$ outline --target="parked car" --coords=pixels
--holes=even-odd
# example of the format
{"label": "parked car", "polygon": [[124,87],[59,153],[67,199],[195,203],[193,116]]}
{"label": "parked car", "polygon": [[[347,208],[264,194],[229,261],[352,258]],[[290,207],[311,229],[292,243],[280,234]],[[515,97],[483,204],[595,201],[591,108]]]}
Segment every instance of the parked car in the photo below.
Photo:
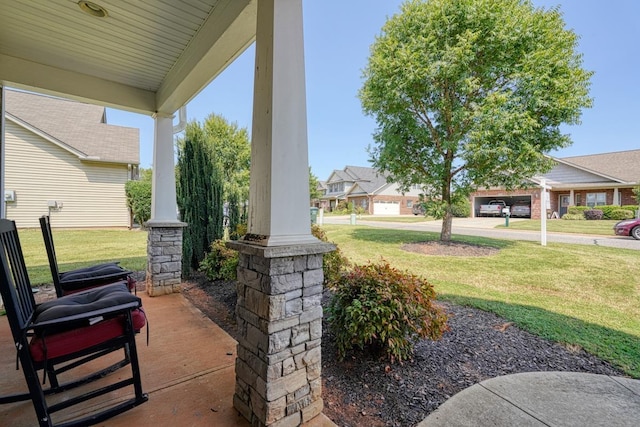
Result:
{"label": "parked car", "polygon": [[509,211],[502,211],[506,208],[508,208],[504,200],[491,200],[488,204],[484,204],[480,206],[479,211],[479,216],[503,216]]}
{"label": "parked car", "polygon": [[511,206],[510,213],[510,217],[524,217],[531,218],[531,208],[529,203],[525,201],[517,201]]}
{"label": "parked car", "polygon": [[623,220],[615,224],[613,228],[616,235],[623,236],[630,236],[640,241],[640,217],[635,219]]}
{"label": "parked car", "polygon": [[419,203],[417,202],[413,204],[412,209],[412,213],[417,216],[418,215],[420,215],[424,216],[425,214],[425,208],[423,203]]}

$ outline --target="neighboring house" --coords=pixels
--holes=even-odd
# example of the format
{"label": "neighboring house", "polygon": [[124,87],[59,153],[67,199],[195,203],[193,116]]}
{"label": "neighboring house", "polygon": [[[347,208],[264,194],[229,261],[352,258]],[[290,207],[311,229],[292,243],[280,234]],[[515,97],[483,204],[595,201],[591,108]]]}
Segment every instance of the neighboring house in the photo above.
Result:
{"label": "neighboring house", "polygon": [[332,212],[340,202],[353,203],[354,207],[359,207],[369,214],[378,215],[394,215],[411,214],[413,205],[418,202],[421,191],[416,187],[403,194],[398,188],[398,184],[387,182],[387,177],[372,168],[352,166],[347,166],[342,170],[334,170],[324,184],[326,191],[320,202],[320,207]]}
{"label": "neighboring house", "polygon": [[497,188],[475,192],[470,196],[475,217],[480,205],[494,199],[504,199],[508,206],[517,201],[528,201],[531,205],[532,218],[537,219],[541,218],[541,198],[540,179],[544,177],[549,188],[550,200],[547,213],[550,217],[555,213],[559,217],[565,214],[571,205],[596,207],[600,205],[638,205],[638,201],[634,200],[632,190],[640,181],[640,150],[626,151],[552,159],[557,163],[552,170],[542,176],[533,178],[530,188],[510,192]]}
{"label": "neighboring house", "polygon": [[116,126],[106,124],[106,115],[104,107],[25,92],[7,90],[5,102],[5,198],[7,218],[15,220],[18,227],[39,227],[38,217],[49,213],[53,227],[129,227],[130,215],[127,207],[124,187],[127,180],[137,177],[139,161],[139,129]]}

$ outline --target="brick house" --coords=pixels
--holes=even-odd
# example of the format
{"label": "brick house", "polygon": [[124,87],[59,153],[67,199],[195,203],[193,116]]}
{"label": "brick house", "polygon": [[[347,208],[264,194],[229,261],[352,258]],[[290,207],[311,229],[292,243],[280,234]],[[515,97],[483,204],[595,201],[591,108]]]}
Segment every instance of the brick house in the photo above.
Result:
{"label": "brick house", "polygon": [[640,150],[625,151],[552,159],[557,163],[548,173],[530,180],[531,184],[530,188],[509,191],[499,188],[481,190],[471,194],[472,214],[477,217],[479,206],[493,199],[502,199],[509,205],[519,201],[528,201],[531,207],[531,217],[536,220],[542,217],[540,179],[544,177],[549,188],[550,202],[547,214],[557,213],[558,218],[563,216],[571,205],[593,207],[603,205],[638,205],[638,201],[634,200],[632,190],[640,181]]}
{"label": "brick house", "polygon": [[355,207],[361,207],[367,214],[378,215],[401,215],[412,214],[412,206],[418,202],[421,190],[416,187],[407,192],[403,193],[399,190],[398,184],[387,181],[387,177],[373,168],[352,166],[347,166],[342,170],[334,170],[326,181],[321,182],[324,188],[324,194],[320,199],[319,206],[328,211],[333,211],[340,202],[353,203]]}

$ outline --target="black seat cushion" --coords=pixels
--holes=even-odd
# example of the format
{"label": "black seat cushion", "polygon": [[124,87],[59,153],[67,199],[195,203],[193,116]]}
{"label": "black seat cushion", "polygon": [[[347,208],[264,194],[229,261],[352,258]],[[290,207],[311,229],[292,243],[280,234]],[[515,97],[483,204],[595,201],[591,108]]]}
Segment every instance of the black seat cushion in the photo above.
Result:
{"label": "black seat cushion", "polygon": [[34,322],[40,322],[54,320],[64,317],[86,313],[96,310],[102,309],[132,302],[137,302],[141,305],[140,298],[130,293],[127,286],[125,281],[105,286],[87,291],[73,294],[58,298],[41,304],[36,308],[34,316]]}
{"label": "black seat cushion", "polygon": [[60,282],[65,283],[81,282],[101,277],[110,277],[114,275],[125,275],[131,273],[115,263],[105,263],[98,265],[77,269],[59,274]]}

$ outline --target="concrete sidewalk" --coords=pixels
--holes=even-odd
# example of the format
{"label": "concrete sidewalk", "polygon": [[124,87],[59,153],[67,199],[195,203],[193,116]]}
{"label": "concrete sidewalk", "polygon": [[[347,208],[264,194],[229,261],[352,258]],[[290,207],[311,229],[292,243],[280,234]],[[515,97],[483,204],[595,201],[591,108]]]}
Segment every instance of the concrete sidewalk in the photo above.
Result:
{"label": "concrete sidewalk", "polygon": [[640,380],[583,373],[563,372],[532,372],[504,376],[490,379],[468,388],[453,396],[425,419],[417,427],[472,426],[476,427],[491,426],[499,427],[524,426],[574,426],[578,427],[591,426],[640,426]]}

